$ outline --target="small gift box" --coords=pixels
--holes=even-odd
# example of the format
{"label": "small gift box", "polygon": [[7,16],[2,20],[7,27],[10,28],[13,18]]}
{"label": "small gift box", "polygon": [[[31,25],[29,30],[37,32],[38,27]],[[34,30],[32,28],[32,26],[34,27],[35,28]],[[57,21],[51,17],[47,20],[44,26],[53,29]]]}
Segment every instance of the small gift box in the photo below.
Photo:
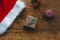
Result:
{"label": "small gift box", "polygon": [[38,18],[34,17],[28,15],[26,19],[24,24],[24,28],[28,30],[34,30],[36,27],[37,19]]}

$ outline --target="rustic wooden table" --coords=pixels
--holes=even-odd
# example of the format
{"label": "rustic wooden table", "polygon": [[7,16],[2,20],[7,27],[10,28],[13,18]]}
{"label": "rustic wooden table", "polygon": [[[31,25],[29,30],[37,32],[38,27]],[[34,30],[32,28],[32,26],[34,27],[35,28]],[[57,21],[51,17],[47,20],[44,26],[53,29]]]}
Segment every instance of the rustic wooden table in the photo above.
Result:
{"label": "rustic wooden table", "polygon": [[[9,29],[8,29],[6,33],[1,36],[0,35],[0,40],[60,40],[60,0],[41,0],[41,5],[39,10],[37,9],[33,9],[33,7],[31,1],[32,0],[22,0],[25,2],[26,6],[26,7],[22,13],[18,16]],[[29,15],[34,16],[38,18],[37,27],[35,32],[30,32],[23,30],[23,26],[25,19],[27,15]],[[55,17],[54,15],[55,18],[51,21],[49,22],[45,20],[42,18],[42,14],[46,9],[50,9],[54,11]]]}

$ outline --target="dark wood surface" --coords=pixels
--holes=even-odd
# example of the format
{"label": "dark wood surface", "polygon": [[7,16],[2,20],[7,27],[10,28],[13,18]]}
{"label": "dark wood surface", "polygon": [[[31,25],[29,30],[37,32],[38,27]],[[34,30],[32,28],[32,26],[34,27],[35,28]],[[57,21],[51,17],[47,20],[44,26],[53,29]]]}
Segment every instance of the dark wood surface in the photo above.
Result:
{"label": "dark wood surface", "polygon": [[[41,0],[41,4],[39,9],[34,9],[32,5],[31,0],[22,0],[25,2],[26,6],[26,7],[22,12],[16,19],[11,26],[7,31],[6,33],[1,36],[0,35],[0,40],[60,40],[60,0]],[[25,30],[23,30],[23,25],[25,21],[25,19],[27,15],[30,15],[38,18],[37,27],[35,32],[29,32]],[[53,10],[53,11],[55,15],[54,14],[54,19],[53,20],[49,22],[45,20],[44,19],[42,16],[43,12],[47,9],[49,9]]]}

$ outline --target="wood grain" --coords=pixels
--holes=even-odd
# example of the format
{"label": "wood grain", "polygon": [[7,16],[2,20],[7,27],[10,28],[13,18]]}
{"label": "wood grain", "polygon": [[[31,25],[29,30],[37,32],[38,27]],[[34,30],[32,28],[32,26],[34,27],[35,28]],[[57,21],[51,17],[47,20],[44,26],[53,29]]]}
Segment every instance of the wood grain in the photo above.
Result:
{"label": "wood grain", "polygon": [[[11,26],[7,31],[6,33],[0,36],[0,40],[60,40],[60,0],[41,0],[41,4],[39,9],[34,9],[32,5],[31,0],[22,0],[25,2],[26,6],[26,7],[22,12],[16,19]],[[23,25],[25,21],[25,19],[27,15],[30,15],[38,18],[37,27],[35,32],[29,32],[25,30],[23,30]],[[44,19],[42,16],[43,12],[47,9],[50,9],[54,11],[55,17],[54,15],[55,18],[51,21],[49,22],[45,20]]]}

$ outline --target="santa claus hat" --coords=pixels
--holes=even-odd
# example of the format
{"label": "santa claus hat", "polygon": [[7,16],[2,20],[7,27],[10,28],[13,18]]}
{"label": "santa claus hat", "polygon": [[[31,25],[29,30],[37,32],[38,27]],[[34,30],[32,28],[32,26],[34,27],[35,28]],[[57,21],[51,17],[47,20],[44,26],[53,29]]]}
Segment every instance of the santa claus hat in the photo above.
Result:
{"label": "santa claus hat", "polygon": [[15,19],[19,14],[25,7],[25,6],[24,2],[23,2],[19,0],[0,0],[0,35],[6,32],[7,28],[10,27],[10,26],[13,22]]}

